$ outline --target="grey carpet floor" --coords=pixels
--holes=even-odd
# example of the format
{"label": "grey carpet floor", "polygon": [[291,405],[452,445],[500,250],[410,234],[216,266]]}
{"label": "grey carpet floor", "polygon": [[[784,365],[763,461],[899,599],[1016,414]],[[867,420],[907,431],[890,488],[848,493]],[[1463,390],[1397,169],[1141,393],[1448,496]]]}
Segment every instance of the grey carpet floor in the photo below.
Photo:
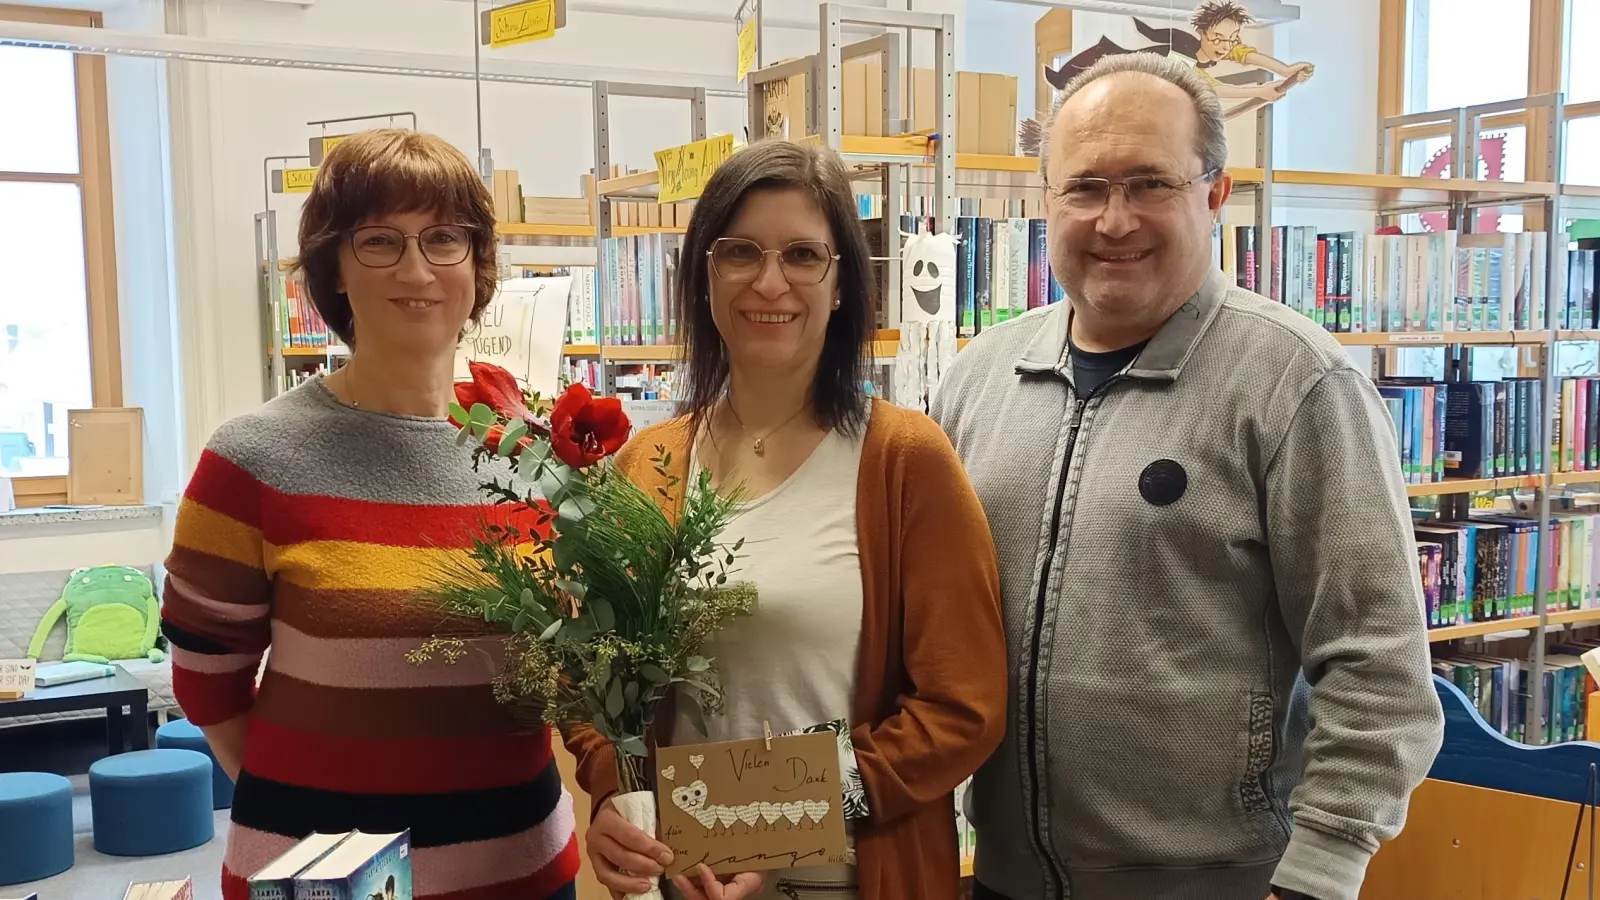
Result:
{"label": "grey carpet floor", "polygon": [[185,852],[163,856],[135,858],[110,856],[94,851],[87,765],[106,752],[100,731],[79,729],[31,728],[0,731],[0,771],[50,771],[70,778],[74,792],[75,865],[54,878],[27,884],[0,887],[0,898],[26,897],[36,891],[40,900],[121,900],[130,883],[193,878],[195,900],[221,900],[220,874],[229,819],[228,809],[215,811],[215,836],[210,842]]}

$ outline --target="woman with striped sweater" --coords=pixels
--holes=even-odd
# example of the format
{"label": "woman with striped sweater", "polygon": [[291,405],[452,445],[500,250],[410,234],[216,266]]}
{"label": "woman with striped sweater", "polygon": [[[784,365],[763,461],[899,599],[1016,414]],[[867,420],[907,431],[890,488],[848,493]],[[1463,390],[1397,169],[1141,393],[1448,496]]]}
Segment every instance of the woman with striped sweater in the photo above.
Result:
{"label": "woman with striped sweater", "polygon": [[549,731],[520,725],[491,695],[497,641],[485,634],[473,655],[453,666],[412,666],[405,653],[441,629],[471,629],[472,622],[448,622],[418,593],[452,557],[467,553],[473,527],[501,515],[483,504],[475,475],[446,418],[452,391],[453,353],[463,327],[482,313],[496,285],[492,198],[467,158],[432,135],[383,129],[346,139],[326,156],[301,217],[299,262],[311,300],[327,324],[353,350],[345,368],[311,381],[220,427],[203,453],[180,507],[166,581],[163,626],[173,648],[174,690],[186,715],[204,730],[217,757],[238,782],[222,878],[225,900],[245,900],[250,874],[311,832],[411,830],[415,896],[443,900],[572,898],[578,861],[571,804],[552,759]]}

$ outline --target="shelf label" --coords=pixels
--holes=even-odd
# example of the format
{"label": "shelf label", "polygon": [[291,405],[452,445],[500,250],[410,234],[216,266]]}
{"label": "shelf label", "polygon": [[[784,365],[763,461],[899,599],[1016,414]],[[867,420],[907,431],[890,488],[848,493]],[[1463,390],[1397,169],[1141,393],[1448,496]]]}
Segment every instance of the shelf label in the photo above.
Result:
{"label": "shelf label", "polygon": [[670,203],[698,198],[715,170],[733,154],[733,135],[724,134],[672,148],[656,151],[655,157],[659,174],[659,203]]}
{"label": "shelf label", "polygon": [[326,154],[339,144],[353,135],[348,133],[339,135],[325,135],[309,138],[309,157],[313,166],[320,166]]}
{"label": "shelf label", "polygon": [[753,14],[748,17],[739,30],[737,39],[738,57],[737,80],[743,82],[749,72],[753,68],[756,56],[757,34],[757,15]]}
{"label": "shelf label", "polygon": [[0,694],[25,694],[35,690],[35,659],[0,659]]}
{"label": "shelf label", "polygon": [[1389,343],[1443,343],[1444,334],[1440,333],[1390,333],[1389,338]]}
{"label": "shelf label", "polygon": [[526,0],[526,1],[488,10],[482,14],[480,41],[493,49],[554,37],[558,25],[555,0]]}
{"label": "shelf label", "polygon": [[308,193],[311,189],[317,172],[317,168],[295,168],[282,170],[282,193]]}

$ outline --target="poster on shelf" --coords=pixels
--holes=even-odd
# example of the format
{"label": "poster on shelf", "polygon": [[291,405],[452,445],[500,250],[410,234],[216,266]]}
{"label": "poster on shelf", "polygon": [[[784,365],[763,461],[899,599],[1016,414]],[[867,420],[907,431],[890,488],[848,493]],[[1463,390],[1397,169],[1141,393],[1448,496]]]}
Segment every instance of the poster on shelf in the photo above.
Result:
{"label": "poster on shelf", "polygon": [[476,325],[469,325],[456,353],[455,378],[463,381],[471,379],[468,362],[474,360],[492,363],[510,371],[524,389],[552,398],[558,393],[558,378],[571,282],[570,275],[513,279],[501,282],[498,290]]}

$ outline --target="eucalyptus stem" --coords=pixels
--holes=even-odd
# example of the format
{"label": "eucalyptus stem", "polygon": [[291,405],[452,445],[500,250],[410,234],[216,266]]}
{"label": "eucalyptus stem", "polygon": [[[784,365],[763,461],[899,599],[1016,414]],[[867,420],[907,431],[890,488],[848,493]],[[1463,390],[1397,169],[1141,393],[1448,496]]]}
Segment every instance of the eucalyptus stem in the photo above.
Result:
{"label": "eucalyptus stem", "polygon": [[626,753],[619,746],[615,751],[619,789],[625,793],[644,791],[653,792],[655,787],[647,758]]}

